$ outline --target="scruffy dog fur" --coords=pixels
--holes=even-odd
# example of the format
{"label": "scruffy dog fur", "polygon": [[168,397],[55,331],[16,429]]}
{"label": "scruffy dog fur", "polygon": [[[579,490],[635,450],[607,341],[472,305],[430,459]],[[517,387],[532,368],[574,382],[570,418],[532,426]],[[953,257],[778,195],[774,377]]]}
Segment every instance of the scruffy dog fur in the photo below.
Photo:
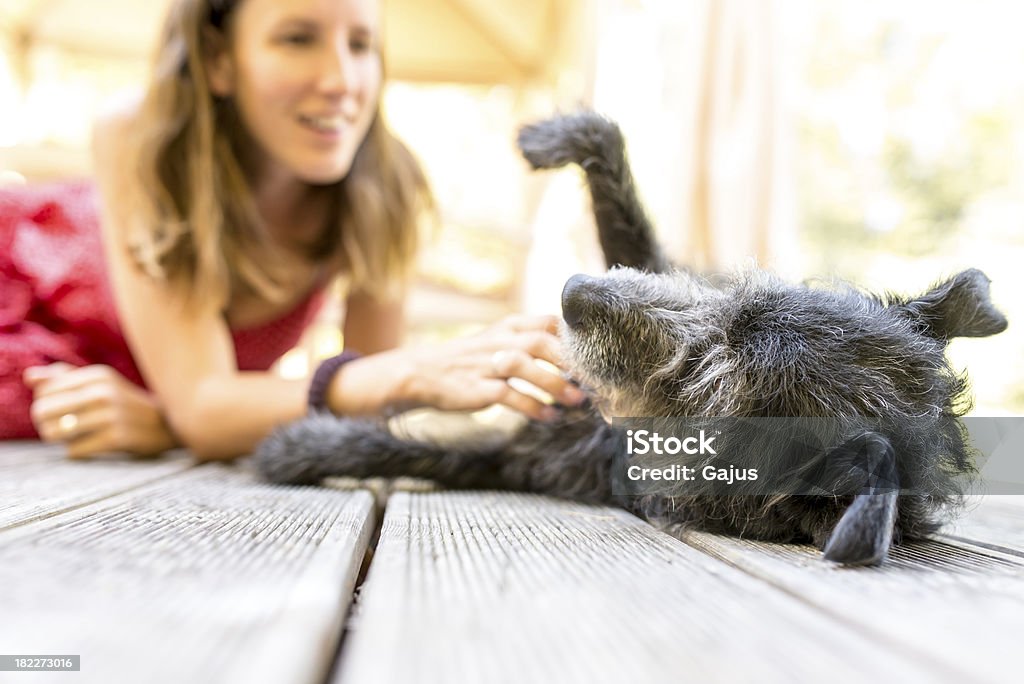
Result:
{"label": "scruffy dog fur", "polygon": [[[589,111],[528,126],[520,132],[519,145],[533,168],[554,168],[576,162],[586,173],[601,242],[610,270],[604,277],[573,276],[562,292],[564,356],[569,371],[591,397],[584,407],[566,408],[557,423],[531,421],[510,438],[444,447],[392,437],[381,421],[313,415],[277,430],[258,449],[255,462],[269,480],[284,483],[315,483],[327,475],[431,478],[446,487],[530,491],[594,503],[617,505],[669,529],[692,528],[771,541],[809,541],[824,549],[825,558],[845,564],[875,564],[884,559],[892,542],[923,536],[937,527],[941,513],[959,502],[959,475],[971,474],[974,466],[959,417],[968,407],[966,380],[951,369],[943,353],[952,336],[989,336],[1005,329],[1007,320],[989,303],[989,279],[978,270],[966,270],[918,297],[874,296],[849,287],[830,289],[789,284],[761,270],[748,270],[716,284],[671,265],[660,250],[636,193],[617,125]],[[652,493],[625,495],[613,487],[613,472],[623,466],[627,435],[603,419],[607,416],[727,417],[731,418],[802,417],[831,419],[833,428],[821,449],[800,453],[797,469],[814,469],[827,480],[816,494],[727,495],[698,480]],[[739,466],[790,467],[795,454],[748,450]],[[714,457],[698,456],[691,463],[714,463]]]}

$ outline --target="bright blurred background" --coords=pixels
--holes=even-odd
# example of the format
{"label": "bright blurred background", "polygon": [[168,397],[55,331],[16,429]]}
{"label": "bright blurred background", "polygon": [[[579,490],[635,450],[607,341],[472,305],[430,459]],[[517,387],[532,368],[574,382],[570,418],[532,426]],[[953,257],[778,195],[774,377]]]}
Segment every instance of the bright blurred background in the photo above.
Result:
{"label": "bright blurred background", "polygon": [[[914,293],[961,269],[976,265],[993,279],[993,297],[1012,322],[1008,332],[988,340],[955,340],[949,352],[956,367],[969,368],[976,395],[976,415],[1024,414],[1024,208],[1024,42],[1018,37],[1024,6],[1014,1],[817,0],[385,0],[386,112],[391,125],[418,155],[431,177],[441,208],[441,230],[424,254],[409,309],[412,341],[464,333],[516,310],[556,312],[562,283],[573,272],[602,270],[585,195],[576,171],[530,175],[513,147],[517,127],[524,122],[586,104],[618,120],[626,134],[639,186],[672,256],[703,269],[729,269],[755,261],[793,281],[813,277],[849,279],[871,290]],[[91,120],[109,99],[139,88],[146,78],[149,51],[168,0],[4,0],[0,5],[0,184],[89,175],[88,137]],[[302,345],[278,365],[285,375],[300,374],[339,348],[340,307],[330,307]]]}

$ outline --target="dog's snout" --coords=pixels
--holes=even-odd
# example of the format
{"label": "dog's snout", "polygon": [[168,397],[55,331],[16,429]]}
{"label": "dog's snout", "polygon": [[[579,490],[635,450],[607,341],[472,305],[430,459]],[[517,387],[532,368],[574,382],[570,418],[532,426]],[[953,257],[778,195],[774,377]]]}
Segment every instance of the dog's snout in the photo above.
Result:
{"label": "dog's snout", "polygon": [[593,306],[591,300],[595,278],[582,274],[576,274],[568,279],[563,289],[561,300],[563,317],[569,327],[576,328],[584,322]]}

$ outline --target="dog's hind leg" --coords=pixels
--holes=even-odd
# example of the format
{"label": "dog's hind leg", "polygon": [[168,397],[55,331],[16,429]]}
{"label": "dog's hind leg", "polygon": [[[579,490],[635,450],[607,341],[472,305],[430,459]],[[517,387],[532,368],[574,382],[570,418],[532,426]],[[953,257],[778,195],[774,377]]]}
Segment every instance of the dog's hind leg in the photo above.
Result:
{"label": "dog's hind leg", "polygon": [[503,450],[501,446],[476,445],[474,452],[446,449],[424,442],[398,439],[391,434],[381,422],[368,419],[341,418],[317,413],[277,429],[258,446],[253,459],[261,474],[272,482],[292,484],[315,484],[327,476],[370,477],[420,477],[434,480],[445,486],[455,488],[507,488],[497,462]]}
{"label": "dog's hind leg", "polygon": [[566,116],[557,117],[526,126],[520,130],[517,142],[524,156],[534,169],[552,169],[575,163],[584,169],[589,187],[601,245],[608,268],[618,265],[654,272],[670,271],[671,265],[663,254],[639,197],[627,159],[623,137],[616,124],[596,113],[588,111]]}
{"label": "dog's hind leg", "polygon": [[832,531],[824,548],[825,559],[847,565],[873,565],[882,562],[886,557],[892,541],[896,518],[899,490],[893,447],[886,437],[869,431],[860,435],[840,447],[843,457],[854,456],[853,467],[860,473],[850,475],[859,479],[863,475],[863,486]]}

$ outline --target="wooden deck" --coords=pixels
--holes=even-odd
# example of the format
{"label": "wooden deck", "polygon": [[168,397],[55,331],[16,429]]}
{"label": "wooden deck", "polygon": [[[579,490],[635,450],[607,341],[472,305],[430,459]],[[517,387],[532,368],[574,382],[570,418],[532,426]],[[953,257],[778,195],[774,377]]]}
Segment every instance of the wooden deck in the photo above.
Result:
{"label": "wooden deck", "polygon": [[82,463],[66,461],[60,450],[29,443],[0,445],[0,655],[81,655],[80,672],[0,672],[5,682],[230,682],[248,683],[498,682],[919,682],[1015,682],[1024,680],[1019,650],[1024,630],[1024,498],[1001,496],[973,502],[970,513],[931,541],[898,548],[881,568],[845,569],[826,564],[813,548],[758,543],[697,533],[678,540],[619,510],[513,493],[378,491],[357,487],[298,488],[270,486],[256,479],[246,463],[196,465],[182,452],[154,461],[107,460]]}

